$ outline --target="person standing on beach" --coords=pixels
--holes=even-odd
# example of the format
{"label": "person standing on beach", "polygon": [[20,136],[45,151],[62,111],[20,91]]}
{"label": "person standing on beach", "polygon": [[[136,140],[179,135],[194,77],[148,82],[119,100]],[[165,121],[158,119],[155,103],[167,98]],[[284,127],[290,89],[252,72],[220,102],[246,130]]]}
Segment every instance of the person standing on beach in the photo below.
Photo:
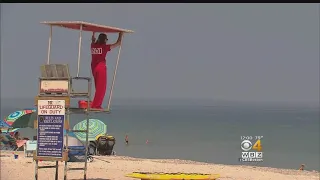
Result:
{"label": "person standing on beach", "polygon": [[127,146],[129,142],[128,138],[128,135],[125,136],[125,142]]}
{"label": "person standing on beach", "polygon": [[105,95],[107,86],[107,71],[106,56],[108,52],[117,47],[121,44],[123,34],[121,31],[119,34],[118,40],[113,44],[106,44],[108,40],[107,35],[103,33],[99,34],[97,41],[94,35],[95,34],[93,31],[91,46],[91,52],[92,58],[91,67],[94,80],[95,88],[96,89],[93,101],[91,107],[92,108],[98,109],[102,109],[101,105],[102,105]]}

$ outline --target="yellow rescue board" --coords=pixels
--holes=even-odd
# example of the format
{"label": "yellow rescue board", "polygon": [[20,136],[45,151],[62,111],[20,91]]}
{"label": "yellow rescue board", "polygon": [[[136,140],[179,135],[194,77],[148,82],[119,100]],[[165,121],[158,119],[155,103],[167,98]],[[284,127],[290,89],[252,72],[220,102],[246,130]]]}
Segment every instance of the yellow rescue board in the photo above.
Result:
{"label": "yellow rescue board", "polygon": [[138,178],[142,180],[215,180],[221,176],[218,174],[206,174],[188,173],[154,173],[138,172],[134,172],[130,174],[125,175],[127,176],[126,177]]}

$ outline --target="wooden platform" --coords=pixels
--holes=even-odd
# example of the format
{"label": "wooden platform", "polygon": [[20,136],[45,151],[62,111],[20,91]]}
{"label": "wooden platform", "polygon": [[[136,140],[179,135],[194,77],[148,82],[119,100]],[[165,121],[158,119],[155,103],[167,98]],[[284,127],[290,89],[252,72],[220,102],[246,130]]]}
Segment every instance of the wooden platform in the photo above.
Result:
{"label": "wooden platform", "polygon": [[89,92],[72,92],[70,95],[71,97],[76,98],[85,98],[90,97]]}
{"label": "wooden platform", "polygon": [[48,93],[44,92],[40,92],[39,96],[42,97],[47,97],[48,96],[53,97],[60,96],[58,97],[63,96],[68,96],[68,93],[56,93],[52,92]]}
{"label": "wooden platform", "polygon": [[[41,93],[40,92],[39,97],[59,97],[57,98],[64,97],[68,97],[69,95],[66,93]],[[75,98],[88,98],[90,96],[89,93],[90,92],[72,92],[70,93],[70,97]]]}
{"label": "wooden platform", "polygon": [[68,79],[70,78],[70,74],[68,64],[45,64],[40,66],[41,76],[43,78],[58,78],[62,79],[63,78]]}
{"label": "wooden platform", "polygon": [[91,109],[76,108],[71,107],[69,108],[70,112],[71,113],[75,113],[73,114],[78,113],[90,113],[88,112],[93,113],[105,113],[109,114],[110,112],[109,110],[105,109],[99,109],[89,108]]}

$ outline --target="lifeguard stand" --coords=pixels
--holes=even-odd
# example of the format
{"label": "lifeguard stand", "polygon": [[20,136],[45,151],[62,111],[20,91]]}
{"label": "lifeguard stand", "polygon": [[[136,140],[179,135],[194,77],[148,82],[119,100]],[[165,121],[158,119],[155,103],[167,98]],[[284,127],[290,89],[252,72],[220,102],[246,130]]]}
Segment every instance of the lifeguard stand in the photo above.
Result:
{"label": "lifeguard stand", "polygon": [[[42,24],[50,25],[50,31],[48,51],[47,64],[41,66],[41,76],[39,79],[39,92],[35,99],[35,105],[38,106],[38,100],[65,100],[66,119],[64,125],[66,132],[66,146],[62,158],[43,158],[37,157],[36,153],[34,153],[34,160],[36,161],[35,170],[35,180],[38,180],[38,169],[45,168],[56,168],[55,180],[58,180],[58,161],[65,161],[64,172],[64,180],[67,180],[67,172],[70,170],[84,170],[84,180],[87,180],[87,158],[84,158],[84,168],[68,168],[68,131],[86,133],[85,151],[85,155],[88,156],[88,145],[89,119],[90,113],[110,113],[111,102],[115,81],[121,50],[121,45],[120,45],[113,75],[113,78],[109,94],[107,109],[100,110],[102,109],[92,109],[89,105],[86,109],[74,107],[71,107],[71,100],[77,98],[86,98],[88,104],[90,104],[92,81],[91,77],[85,77],[79,76],[81,55],[82,35],[83,31],[113,33],[117,33],[122,32],[127,33],[131,33],[134,31],[123,29],[79,21],[54,21],[52,22],[42,22]],[[52,35],[52,29],[54,26],[63,27],[65,28],[79,30],[79,41],[77,75],[73,78],[70,74],[68,64],[50,64],[50,59]],[[78,114],[80,113],[86,115],[87,125],[86,130],[71,130],[69,125],[70,115],[74,113]],[[86,92],[77,92],[72,88],[72,81],[87,81],[88,86]],[[38,160],[41,160],[45,161],[56,161],[56,166],[38,166]],[[35,127],[37,127],[38,119],[35,122]]]}

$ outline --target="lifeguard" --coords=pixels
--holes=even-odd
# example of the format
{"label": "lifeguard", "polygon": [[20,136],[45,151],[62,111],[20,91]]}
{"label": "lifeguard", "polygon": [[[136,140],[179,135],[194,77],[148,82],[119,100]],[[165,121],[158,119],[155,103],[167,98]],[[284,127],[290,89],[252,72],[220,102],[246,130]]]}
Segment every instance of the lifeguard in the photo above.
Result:
{"label": "lifeguard", "polygon": [[120,46],[122,40],[123,34],[124,33],[120,31],[118,39],[115,44],[107,44],[108,39],[106,34],[102,33],[99,35],[97,41],[94,35],[95,34],[93,31],[91,46],[91,53],[92,57],[91,66],[92,74],[94,79],[95,89],[96,89],[93,101],[91,105],[91,108],[98,109],[102,109],[101,105],[102,105],[105,95],[107,87],[107,69],[106,56],[108,52],[117,47]]}

